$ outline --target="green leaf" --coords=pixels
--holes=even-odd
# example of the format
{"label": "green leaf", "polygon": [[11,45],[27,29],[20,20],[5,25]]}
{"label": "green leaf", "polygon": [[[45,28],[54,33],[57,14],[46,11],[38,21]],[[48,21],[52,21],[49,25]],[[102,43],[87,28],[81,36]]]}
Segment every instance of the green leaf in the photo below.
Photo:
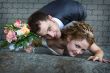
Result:
{"label": "green leaf", "polygon": [[4,48],[10,44],[6,41],[0,41],[0,48]]}

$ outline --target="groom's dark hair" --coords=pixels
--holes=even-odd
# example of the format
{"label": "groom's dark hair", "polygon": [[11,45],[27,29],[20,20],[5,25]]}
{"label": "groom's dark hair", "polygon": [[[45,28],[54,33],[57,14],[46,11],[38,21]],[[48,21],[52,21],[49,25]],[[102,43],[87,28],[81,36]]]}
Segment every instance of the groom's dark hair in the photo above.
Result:
{"label": "groom's dark hair", "polygon": [[31,31],[31,32],[35,33],[39,31],[40,29],[39,24],[40,26],[40,21],[46,21],[48,18],[48,14],[38,11],[34,12],[28,19],[28,24]]}

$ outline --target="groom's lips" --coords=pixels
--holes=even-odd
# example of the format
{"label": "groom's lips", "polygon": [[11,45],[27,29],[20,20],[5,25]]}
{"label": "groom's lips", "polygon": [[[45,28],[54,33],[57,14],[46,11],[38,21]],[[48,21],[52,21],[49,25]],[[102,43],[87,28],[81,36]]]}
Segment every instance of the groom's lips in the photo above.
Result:
{"label": "groom's lips", "polygon": [[54,38],[59,38],[57,34],[57,32],[54,34]]}

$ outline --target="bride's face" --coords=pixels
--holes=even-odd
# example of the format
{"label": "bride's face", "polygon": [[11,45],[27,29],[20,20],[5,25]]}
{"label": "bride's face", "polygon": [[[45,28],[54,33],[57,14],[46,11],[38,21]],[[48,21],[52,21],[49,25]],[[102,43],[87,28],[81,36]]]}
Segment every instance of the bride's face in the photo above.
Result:
{"label": "bride's face", "polygon": [[81,54],[88,49],[89,45],[89,44],[86,39],[82,39],[84,40],[71,40],[69,43],[68,41],[67,48],[70,56],[75,56],[79,54]]}

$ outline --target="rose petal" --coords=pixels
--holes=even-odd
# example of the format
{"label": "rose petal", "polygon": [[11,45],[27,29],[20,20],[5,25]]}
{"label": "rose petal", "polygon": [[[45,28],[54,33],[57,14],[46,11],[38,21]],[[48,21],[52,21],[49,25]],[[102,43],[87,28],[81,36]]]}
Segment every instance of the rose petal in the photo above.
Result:
{"label": "rose petal", "polygon": [[21,20],[16,20],[16,22],[14,24],[15,27],[20,28],[21,26]]}

